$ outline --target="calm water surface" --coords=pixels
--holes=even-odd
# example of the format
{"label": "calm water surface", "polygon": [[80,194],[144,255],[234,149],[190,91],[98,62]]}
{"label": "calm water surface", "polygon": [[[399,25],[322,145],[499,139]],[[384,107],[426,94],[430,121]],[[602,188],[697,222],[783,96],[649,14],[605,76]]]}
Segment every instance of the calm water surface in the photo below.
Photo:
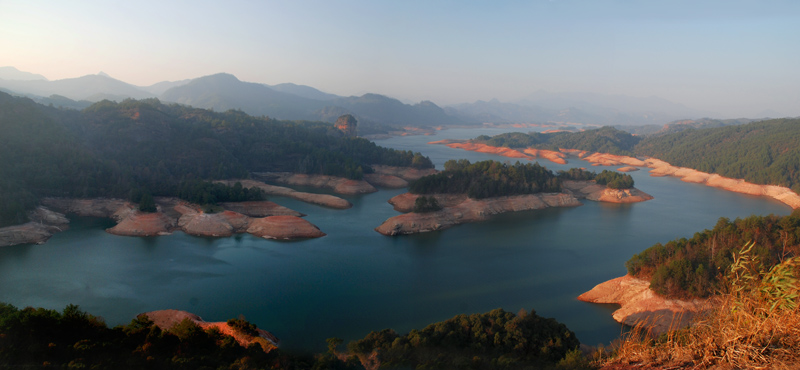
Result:
{"label": "calm water surface", "polygon": [[[56,235],[45,244],[0,248],[0,300],[20,307],[37,306],[61,310],[69,302],[104,318],[111,325],[127,323],[140,312],[171,308],[192,311],[208,321],[221,321],[241,315],[282,339],[282,348],[322,351],[327,337],[339,336],[347,341],[363,337],[368,331],[392,328],[401,333],[463,313],[481,313],[500,307],[513,313],[523,308],[568,324],[582,342],[592,345],[609,342],[618,337],[622,328],[609,316],[615,307],[578,302],[574,297],[603,281],[625,274],[624,261],[647,247],[713,227],[719,217],[745,217],[752,214],[788,214],[791,210],[781,203],[682,182],[674,178],[653,178],[645,170],[631,173],[638,188],[656,197],[651,201],[629,205],[612,205],[586,201],[583,206],[505,214],[486,222],[462,225],[440,232],[398,237],[385,237],[372,230],[386,219],[397,214],[386,201],[405,190],[387,190],[348,198],[355,206],[347,210],[332,210],[276,196],[273,201],[307,214],[307,219],[329,235],[319,239],[289,242],[269,241],[245,235],[219,239],[198,238],[177,232],[169,236],[146,238],[117,237],[103,232],[114,222],[93,218],[72,218],[71,230]],[[423,152],[441,169],[446,159],[502,160],[506,158],[425,144],[431,140],[472,138],[481,134],[495,135],[508,129],[452,129],[430,136],[413,136],[378,141],[378,145]],[[540,162],[551,170],[590,166],[587,162],[573,160],[567,165]]]}

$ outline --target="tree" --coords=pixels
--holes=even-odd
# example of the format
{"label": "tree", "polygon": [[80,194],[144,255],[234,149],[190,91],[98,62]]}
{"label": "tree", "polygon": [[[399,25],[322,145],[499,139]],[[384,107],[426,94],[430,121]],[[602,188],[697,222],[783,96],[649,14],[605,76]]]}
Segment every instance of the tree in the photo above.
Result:
{"label": "tree", "polygon": [[153,197],[150,192],[144,192],[139,203],[139,210],[143,212],[147,212],[149,213],[156,212],[157,208]]}
{"label": "tree", "polygon": [[335,354],[336,350],[336,349],[339,345],[343,343],[343,339],[336,337],[330,337],[332,338],[327,338],[326,341],[328,345],[328,352],[331,354]]}

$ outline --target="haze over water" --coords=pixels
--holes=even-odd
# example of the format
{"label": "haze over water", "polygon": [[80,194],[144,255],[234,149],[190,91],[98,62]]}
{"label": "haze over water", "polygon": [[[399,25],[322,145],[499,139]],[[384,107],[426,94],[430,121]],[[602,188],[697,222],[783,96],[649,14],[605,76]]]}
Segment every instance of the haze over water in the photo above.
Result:
{"label": "haze over water", "polygon": [[[173,235],[150,238],[117,237],[103,232],[114,223],[105,219],[73,218],[70,231],[58,234],[45,244],[0,248],[0,300],[19,306],[41,306],[60,310],[71,302],[91,313],[103,316],[110,325],[127,323],[138,313],[169,308],[191,311],[210,321],[222,321],[240,315],[280,338],[285,349],[322,350],[328,337],[338,336],[348,341],[362,337],[370,331],[392,328],[401,333],[464,313],[481,313],[500,307],[512,312],[524,308],[565,323],[585,344],[607,343],[618,337],[622,328],[611,319],[612,307],[579,302],[574,297],[603,281],[625,274],[624,261],[648,247],[713,227],[718,218],[790,213],[789,207],[770,199],[753,197],[683,182],[675,178],[653,178],[644,170],[632,172],[638,188],[656,197],[649,202],[627,205],[604,204],[588,201],[576,208],[558,208],[501,215],[486,222],[462,225],[440,232],[388,238],[372,230],[387,218],[399,214],[385,201],[406,190],[388,190],[347,198],[355,205],[349,210],[333,210],[273,196],[271,200],[309,215],[305,218],[328,234],[324,238],[292,242],[267,241],[246,235],[217,239],[193,237],[176,231]],[[508,129],[454,129],[438,132],[436,136],[409,136],[379,141],[378,145],[423,152],[441,169],[446,159],[510,159],[426,144],[432,140],[472,138],[481,134],[495,135]],[[539,162],[551,170],[585,167],[599,171],[608,167],[591,168],[587,162],[572,160],[567,165]]]}

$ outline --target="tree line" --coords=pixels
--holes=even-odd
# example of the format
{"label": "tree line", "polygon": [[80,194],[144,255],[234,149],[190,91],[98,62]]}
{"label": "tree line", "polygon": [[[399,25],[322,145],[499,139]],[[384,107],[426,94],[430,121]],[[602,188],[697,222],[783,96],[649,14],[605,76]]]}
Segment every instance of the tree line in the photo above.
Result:
{"label": "tree line", "polygon": [[499,309],[484,314],[460,315],[448,320],[430,325],[420,330],[414,330],[402,336],[390,329],[370,332],[364,339],[351,342],[347,347],[350,353],[363,357],[376,353],[382,367],[394,368],[441,369],[512,369],[555,368],[559,363],[566,364],[569,357],[580,357],[578,350],[580,343],[573,332],[556,320],[539,317],[533,310],[529,313],[522,309],[518,315]]}
{"label": "tree line", "polygon": [[467,160],[450,160],[445,163],[445,170],[439,173],[423,177],[409,184],[409,192],[416,194],[446,193],[455,194],[465,194],[474,199],[545,192],[561,192],[561,187],[558,178],[550,171],[537,163],[530,163],[522,164],[518,162],[512,165],[490,160],[472,163]]}
{"label": "tree line", "polygon": [[558,171],[558,177],[563,180],[584,181],[589,181],[594,180],[598,184],[605,185],[610,188],[615,189],[628,189],[634,187],[634,179],[628,174],[624,174],[614,171],[604,170],[599,174],[578,168],[573,168],[567,171]]}

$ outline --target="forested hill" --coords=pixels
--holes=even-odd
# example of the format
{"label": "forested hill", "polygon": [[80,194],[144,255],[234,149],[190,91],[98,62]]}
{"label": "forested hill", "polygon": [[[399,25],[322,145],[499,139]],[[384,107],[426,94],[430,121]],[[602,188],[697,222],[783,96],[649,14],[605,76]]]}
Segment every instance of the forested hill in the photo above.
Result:
{"label": "forested hill", "polygon": [[762,264],[768,270],[781,261],[800,255],[800,210],[795,210],[791,215],[782,217],[773,215],[763,216],[751,216],[744,219],[736,219],[732,221],[721,217],[713,229],[698,232],[691,238],[682,238],[670,241],[665,244],[658,243],[634,256],[626,263],[628,273],[634,276],[650,280],[652,289],[662,295],[681,298],[703,297],[719,293],[722,283],[721,279],[730,269],[734,254],[740,252],[747,243],[755,243],[750,253],[755,259],[754,264]]}
{"label": "forested hill", "polygon": [[492,137],[480,136],[472,141],[489,145],[516,148],[532,147],[540,149],[558,150],[558,148],[576,149],[622,155],[648,156],[663,160],[677,166],[687,167],[732,178],[741,178],[753,183],[785,186],[800,194],[800,119],[775,119],[739,125],[704,129],[687,129],[680,132],[658,136],[641,137],[609,127],[573,133],[562,132],[545,134],[539,133],[508,133]]}
{"label": "forested hill", "polygon": [[477,137],[474,142],[481,143],[492,146],[515,148],[522,148],[533,147],[538,149],[559,150],[559,148],[578,149],[595,152],[609,153],[619,155],[634,155],[633,150],[641,138],[609,126],[597,129],[578,132],[532,133],[527,134],[521,133],[506,133],[491,137],[484,135]]}
{"label": "forested hill", "polygon": [[365,139],[343,137],[331,124],[318,122],[280,121],[263,117],[252,117],[240,111],[215,112],[178,105],[165,105],[154,99],[124,101],[120,103],[101,101],[81,111],[61,110],[38,104],[27,98],[18,98],[0,92],[0,226],[25,221],[24,211],[31,208],[40,196],[65,196],[86,197],[109,196],[127,198],[134,189],[156,195],[176,195],[180,182],[197,179],[216,179],[246,177],[253,171],[285,171],[333,175],[357,179],[371,171],[370,164],[401,166],[432,167],[430,160],[418,153],[382,148]]}
{"label": "forested hill", "polygon": [[642,140],[634,149],[637,154],[659,158],[674,165],[691,168],[732,178],[743,178],[748,181],[759,184],[772,184],[790,187],[794,191],[800,194],[800,119],[776,119],[742,125],[700,130],[691,129],[676,133]]}

